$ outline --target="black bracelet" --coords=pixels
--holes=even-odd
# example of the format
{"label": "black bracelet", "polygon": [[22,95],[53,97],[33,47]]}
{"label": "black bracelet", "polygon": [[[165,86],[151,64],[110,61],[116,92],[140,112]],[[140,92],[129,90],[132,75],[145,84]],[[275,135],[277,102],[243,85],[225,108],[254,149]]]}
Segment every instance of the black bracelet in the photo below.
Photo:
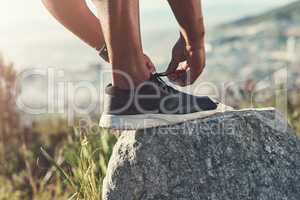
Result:
{"label": "black bracelet", "polygon": [[106,43],[99,51],[99,56],[105,60],[107,62],[109,62],[109,57],[107,48]]}

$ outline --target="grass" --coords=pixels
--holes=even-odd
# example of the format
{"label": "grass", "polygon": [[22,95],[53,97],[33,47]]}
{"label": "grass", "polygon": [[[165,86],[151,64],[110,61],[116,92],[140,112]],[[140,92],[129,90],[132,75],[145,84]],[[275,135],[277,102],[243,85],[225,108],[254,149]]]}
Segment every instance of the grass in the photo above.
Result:
{"label": "grass", "polygon": [[16,72],[12,64],[4,63],[0,55],[0,160],[0,200],[62,200],[71,199],[100,200],[103,179],[106,173],[109,159],[111,155],[113,146],[116,141],[116,137],[112,134],[99,128],[95,129],[81,129],[79,125],[73,129],[67,126],[67,121],[61,118],[44,119],[34,122],[32,126],[24,127],[21,122],[20,115],[15,106],[16,98],[15,92]]}
{"label": "grass", "polygon": [[[70,187],[72,194],[69,199],[79,200],[83,199],[96,200],[100,200],[102,192],[102,186],[103,180],[106,174],[108,162],[110,157],[112,153],[112,148],[116,141],[116,137],[109,133],[102,130],[102,134],[84,134],[77,129],[75,131],[79,137],[75,136],[65,148],[65,152],[64,157],[66,166],[63,166],[52,158],[43,147],[41,150],[43,154],[50,163],[54,166],[57,171],[65,181],[66,186]],[[69,172],[68,172],[63,168],[67,168]]]}
{"label": "grass", "polygon": [[[62,133],[58,132],[39,138],[38,135],[44,135],[40,131],[35,133],[27,132],[30,137],[36,139],[30,140],[31,145],[26,141],[26,145],[22,145],[22,140],[14,142],[21,144],[21,148],[13,148],[12,157],[17,157],[17,162],[13,162],[8,165],[1,165],[0,182],[0,200],[22,199],[27,200],[48,200],[52,199],[59,200],[67,199],[74,200],[101,200],[102,187],[102,183],[107,171],[107,166],[115,143],[117,139],[113,134],[99,128],[96,132],[83,133],[78,127],[68,133]],[[1,158],[1,163],[5,160]],[[14,140],[18,140],[16,137]],[[8,142],[6,145],[10,145]]]}

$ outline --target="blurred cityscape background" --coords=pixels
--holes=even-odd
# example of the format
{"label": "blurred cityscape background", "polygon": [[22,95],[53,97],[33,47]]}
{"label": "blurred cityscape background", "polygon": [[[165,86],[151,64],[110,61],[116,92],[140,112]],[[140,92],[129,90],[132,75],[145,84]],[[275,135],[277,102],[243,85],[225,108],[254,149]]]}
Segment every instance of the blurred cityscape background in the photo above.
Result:
{"label": "blurred cityscape background", "polygon": [[[0,61],[0,200],[13,199],[68,199],[71,195],[73,199],[100,199],[102,178],[105,174],[108,161],[116,138],[97,127],[101,106],[102,89],[111,79],[98,74],[111,68],[97,56],[95,51],[84,44],[60,25],[46,12],[40,1],[32,0],[22,1],[12,0],[3,2],[0,8],[0,51],[2,55]],[[207,65],[205,72],[199,79],[194,93],[210,95],[219,100],[238,109],[252,107],[276,107],[285,115],[296,132],[300,132],[300,1],[284,0],[255,0],[251,1],[241,0],[203,0],[206,27]],[[145,52],[153,59],[158,71],[164,71],[169,62],[171,49],[178,37],[178,28],[166,1],[160,0],[151,1],[141,0],[142,29]],[[81,90],[76,93],[73,101],[84,106],[94,100],[98,107],[88,117],[89,122],[82,120],[74,112],[72,127],[66,116],[71,113],[61,112],[59,106],[68,111],[68,99],[51,109],[50,113],[34,115],[26,113],[15,104],[20,101],[32,108],[49,107],[49,90],[46,76],[31,76],[18,83],[21,74],[34,69],[41,73],[57,73],[54,84],[69,81],[75,82],[87,81],[99,89],[99,96],[93,99],[87,91]],[[43,147],[46,150],[43,154],[39,147]],[[47,151],[53,160],[47,158]],[[52,93],[58,97],[56,89]],[[95,153],[99,156],[89,156]]]}

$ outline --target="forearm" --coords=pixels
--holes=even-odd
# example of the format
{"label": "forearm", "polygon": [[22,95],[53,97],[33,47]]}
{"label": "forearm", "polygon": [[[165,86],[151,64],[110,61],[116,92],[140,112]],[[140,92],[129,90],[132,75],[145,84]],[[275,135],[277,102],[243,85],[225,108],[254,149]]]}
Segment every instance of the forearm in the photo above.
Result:
{"label": "forearm", "polygon": [[86,4],[85,0],[41,0],[49,12],[62,24],[69,30],[85,42],[92,47],[96,49],[100,49],[104,44],[104,40],[102,36],[102,32],[100,24],[98,19],[89,9]]}
{"label": "forearm", "polygon": [[204,38],[205,30],[204,26],[202,9],[201,2],[200,0],[168,0],[168,1],[177,20],[179,24],[180,28],[181,36],[185,40],[186,44],[188,47],[197,48],[201,48],[204,44]]}

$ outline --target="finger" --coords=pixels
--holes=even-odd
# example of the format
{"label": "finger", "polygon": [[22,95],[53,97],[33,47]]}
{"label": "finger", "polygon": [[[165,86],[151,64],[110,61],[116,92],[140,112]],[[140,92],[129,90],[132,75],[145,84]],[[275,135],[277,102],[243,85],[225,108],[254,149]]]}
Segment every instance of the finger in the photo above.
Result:
{"label": "finger", "polygon": [[193,84],[197,79],[199,75],[202,72],[197,72],[192,70],[191,66],[189,64],[185,63],[180,66],[180,71],[179,68],[176,72],[178,71],[178,76],[177,76],[175,81],[177,85],[179,85],[183,87],[186,86]]}
{"label": "finger", "polygon": [[195,68],[191,68],[188,72],[187,70],[187,79],[186,81],[187,85],[191,85],[195,83],[202,73],[203,72],[203,68],[200,68],[196,70],[193,69]]}
{"label": "finger", "polygon": [[203,72],[205,67],[205,57],[204,60],[200,63],[202,64],[198,64],[198,67],[195,66],[190,68],[190,73],[189,75],[191,84],[193,84],[193,82],[195,82]]}
{"label": "finger", "polygon": [[175,72],[179,64],[178,60],[177,62],[176,59],[172,58],[171,62],[170,62],[166,71],[167,74],[170,74]]}
{"label": "finger", "polygon": [[178,78],[178,73],[177,75],[176,71],[173,72],[168,74],[167,76],[169,80],[169,81],[173,82],[177,82],[176,81]]}
{"label": "finger", "polygon": [[184,86],[185,85],[186,75],[186,70],[181,70],[180,69],[176,70],[172,75],[172,79],[171,82],[175,84],[180,86]]}
{"label": "finger", "polygon": [[147,55],[144,55],[145,62],[148,69],[152,72],[156,71],[155,70],[155,66],[153,62],[151,60]]}
{"label": "finger", "polygon": [[198,75],[195,75],[193,71],[190,69],[187,71],[185,83],[185,86],[192,85],[195,81],[197,79]]}
{"label": "finger", "polygon": [[199,51],[194,52],[190,52],[189,58],[187,64],[188,62],[189,68],[189,70],[186,83],[190,85],[192,84],[196,81],[203,71],[205,66],[206,57],[205,56],[205,51],[204,49],[200,49]]}
{"label": "finger", "polygon": [[178,64],[176,70],[170,74],[168,76],[169,80],[175,84],[180,86],[184,85],[184,84],[186,77],[186,71],[188,70],[189,66],[187,63],[188,62],[182,62]]}

